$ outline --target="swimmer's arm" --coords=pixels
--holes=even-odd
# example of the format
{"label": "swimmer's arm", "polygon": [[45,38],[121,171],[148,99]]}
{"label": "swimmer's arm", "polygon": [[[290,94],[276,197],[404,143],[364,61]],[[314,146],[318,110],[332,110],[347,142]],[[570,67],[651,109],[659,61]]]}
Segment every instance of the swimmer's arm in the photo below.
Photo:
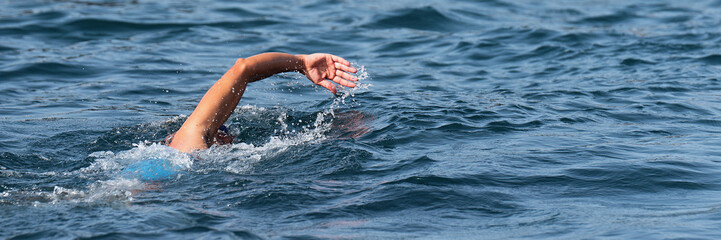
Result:
{"label": "swimmer's arm", "polygon": [[184,152],[189,152],[207,148],[211,145],[220,126],[229,118],[242,96],[248,83],[260,80],[281,72],[296,71],[303,74],[316,84],[324,87],[335,94],[337,90],[331,81],[349,87],[354,87],[357,78],[348,73],[355,73],[356,69],[350,66],[349,62],[339,57],[328,54],[294,55],[279,53],[263,53],[245,59],[241,58],[211,87],[201,100],[196,108],[172,139],[170,146]]}

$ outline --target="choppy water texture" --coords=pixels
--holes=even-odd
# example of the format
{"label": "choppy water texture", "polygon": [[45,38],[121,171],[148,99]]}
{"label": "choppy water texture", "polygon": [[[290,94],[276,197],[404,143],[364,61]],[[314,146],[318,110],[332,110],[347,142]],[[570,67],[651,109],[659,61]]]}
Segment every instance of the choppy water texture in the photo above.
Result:
{"label": "choppy water texture", "polygon": [[[622,238],[721,238],[721,140],[721,29],[721,1],[559,1],[417,1],[338,1],[322,0],[225,2],[217,0],[169,1],[122,0],[106,1],[3,1],[0,5],[0,238],[25,239],[64,238],[194,238],[301,239],[432,238],[537,239]],[[157,143],[179,127],[204,93],[237,58],[269,51],[296,53],[328,52],[342,56],[364,68],[361,87],[335,97],[296,74],[285,74],[252,84],[227,125],[237,137],[235,145],[212,148],[191,159]],[[170,159],[181,174],[159,181],[145,181],[122,173],[124,168],[148,158]]]}

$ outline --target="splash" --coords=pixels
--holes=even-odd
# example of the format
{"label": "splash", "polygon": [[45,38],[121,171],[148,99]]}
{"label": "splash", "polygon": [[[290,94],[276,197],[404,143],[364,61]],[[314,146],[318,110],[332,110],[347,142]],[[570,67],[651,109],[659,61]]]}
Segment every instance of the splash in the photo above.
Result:
{"label": "splash", "polygon": [[46,197],[50,200],[50,203],[55,204],[67,202],[97,204],[103,204],[124,203],[133,201],[133,197],[134,193],[145,188],[144,183],[137,179],[118,178],[118,179],[101,180],[93,183],[89,186],[87,190],[81,190],[66,188],[55,186],[53,192]]}
{"label": "splash", "polygon": [[244,114],[254,116],[264,116],[276,114],[275,120],[278,124],[279,128],[274,130],[274,135],[268,137],[267,141],[259,145],[244,143],[235,143],[230,145],[214,146],[206,150],[197,153],[198,158],[202,159],[201,164],[205,167],[205,171],[216,168],[222,168],[223,171],[239,174],[247,173],[253,170],[254,164],[265,158],[271,158],[286,151],[292,147],[304,144],[316,143],[322,141],[326,138],[325,133],[330,130],[331,125],[327,117],[328,113],[325,111],[317,113],[311,124],[302,126],[298,129],[290,128],[296,124],[290,122],[288,115],[285,111],[277,112],[260,107],[248,106],[242,106],[239,108]]}
{"label": "splash", "polygon": [[354,99],[356,92],[363,92],[373,86],[372,84],[368,82],[371,78],[365,67],[356,63],[352,63],[352,66],[357,69],[356,77],[358,78],[358,82],[356,82],[356,86],[353,88],[340,87],[339,97],[335,98],[328,111],[332,113],[336,109],[341,106],[347,106],[350,104],[345,101],[349,98],[353,100],[353,105],[357,104]]}

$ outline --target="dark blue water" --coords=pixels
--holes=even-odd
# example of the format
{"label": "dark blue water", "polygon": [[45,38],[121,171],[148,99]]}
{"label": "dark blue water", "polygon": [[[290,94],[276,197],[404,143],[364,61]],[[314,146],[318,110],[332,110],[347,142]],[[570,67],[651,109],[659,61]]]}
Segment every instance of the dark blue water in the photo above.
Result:
{"label": "dark blue water", "polygon": [[[475,239],[684,238],[721,239],[721,28],[721,1],[561,1],[468,1],[339,1],[323,0],[226,2],[217,0],[185,1],[6,1],[0,1],[0,238],[167,239],[175,238],[242,239],[357,239],[454,238]],[[227,126],[237,136],[235,145],[210,148],[194,159],[158,144],[178,128],[205,92],[238,58],[270,51],[301,53],[326,52],[340,55],[361,68],[361,87],[334,96],[297,74],[284,74],[251,84]],[[122,174],[123,169],[148,158],[171,159],[181,174],[162,181],[146,181]]]}

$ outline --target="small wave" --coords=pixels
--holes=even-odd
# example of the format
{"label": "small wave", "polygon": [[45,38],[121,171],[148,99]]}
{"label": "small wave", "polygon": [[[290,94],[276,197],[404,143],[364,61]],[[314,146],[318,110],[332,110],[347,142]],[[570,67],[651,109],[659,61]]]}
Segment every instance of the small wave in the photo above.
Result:
{"label": "small wave", "polygon": [[492,21],[496,20],[495,18],[489,15],[485,14],[479,12],[474,9],[451,9],[451,11],[460,15],[460,16],[464,16],[471,19],[475,20],[484,21]]}
{"label": "small wave", "polygon": [[427,156],[420,156],[422,157],[401,160],[393,164],[381,166],[362,168],[358,166],[351,168],[346,168],[340,169],[326,176],[344,176],[365,175],[369,175],[373,177],[378,177],[401,173],[408,172],[415,170],[426,168],[431,166],[438,161]]}
{"label": "small wave", "polygon": [[91,18],[86,18],[84,19],[78,19],[62,24],[61,26],[68,29],[65,31],[72,32],[78,31],[83,32],[101,32],[114,33],[116,34],[120,32],[142,32],[150,30],[157,30],[186,29],[196,26],[208,26],[224,28],[254,28],[277,24],[277,21],[267,20],[251,20],[231,22],[232,21],[220,22],[158,22],[154,23],[144,22],[136,22],[125,20],[99,19]]}
{"label": "small wave", "polygon": [[653,86],[649,86],[647,89],[652,92],[662,93],[671,92],[679,93],[692,91],[690,89],[685,87],[680,87],[684,85],[682,84],[671,84],[673,85],[668,84],[670,85]]}
{"label": "small wave", "polygon": [[551,46],[545,45],[536,48],[532,51],[513,56],[510,56],[502,59],[505,62],[517,62],[534,61],[534,59],[541,59],[541,61],[546,61],[546,59],[550,59],[557,58],[574,53],[574,51],[560,46]]}
{"label": "small wave", "polygon": [[619,64],[627,66],[650,65],[652,65],[657,64],[654,62],[645,60],[634,58],[626,58]]}
{"label": "small wave", "polygon": [[576,32],[571,33],[567,33],[559,36],[552,37],[550,40],[558,44],[563,44],[564,46],[576,48],[585,48],[597,41],[601,40],[604,36],[600,34],[588,33]]}
{"label": "small wave", "polygon": [[[424,185],[395,183],[382,185],[370,192],[364,193],[365,196],[363,201],[351,201],[338,205],[332,207],[332,210],[344,212],[373,214],[382,213],[408,211],[414,209],[430,210],[437,209],[454,209],[461,212],[472,212],[476,215],[497,216],[501,216],[511,214],[522,208],[515,201],[514,197],[505,193],[490,191],[486,191],[479,189],[465,189],[461,188],[453,189],[445,187],[436,187]],[[454,215],[452,212],[447,215]]]}
{"label": "small wave", "polygon": [[239,16],[244,17],[262,17],[263,15],[264,14],[257,13],[247,9],[239,7],[226,7],[222,8],[218,8],[213,11],[218,12],[225,14],[235,17]]}
{"label": "small wave", "polygon": [[641,17],[629,11],[620,11],[612,14],[596,16],[583,18],[574,22],[574,23],[579,24],[594,24],[592,25],[601,24],[607,25],[612,24],[618,24],[631,21]]}
{"label": "small wave", "polygon": [[480,127],[475,126],[467,124],[457,123],[450,123],[448,124],[444,124],[438,127],[427,129],[429,130],[433,130],[442,132],[447,133],[459,134],[463,133],[476,132]]}
{"label": "small wave", "polygon": [[0,46],[0,52],[12,51],[16,49],[9,47],[1,45]]}
{"label": "small wave", "polygon": [[558,120],[564,123],[570,124],[581,123],[595,122],[595,120],[589,118],[583,117],[563,117]]}
{"label": "small wave", "polygon": [[706,179],[702,177],[693,178],[692,176],[704,175],[702,171],[697,171],[698,166],[693,166],[694,169],[678,166],[673,161],[668,163],[662,162],[652,162],[640,165],[621,164],[626,167],[594,167],[571,169],[567,171],[567,177],[571,178],[565,182],[572,184],[580,184],[589,188],[580,188],[592,191],[604,189],[605,192],[631,191],[654,192],[663,191],[670,188],[687,189],[708,189],[713,185],[700,182],[695,182],[690,179]]}
{"label": "small wave", "polygon": [[77,65],[55,62],[42,62],[38,63],[33,63],[20,65],[9,69],[8,68],[0,70],[0,74],[3,76],[2,81],[8,81],[20,78],[24,80],[40,78],[46,79],[47,78],[51,78],[55,81],[67,81],[66,78],[76,78],[93,76],[98,73],[93,67],[82,65]]}
{"label": "small wave", "polygon": [[451,19],[434,8],[429,6],[429,7],[406,9],[395,11],[393,15],[389,17],[385,17],[365,25],[364,27],[385,29],[388,28],[406,28],[420,30],[445,32],[446,31],[453,31],[467,29],[473,25]]}
{"label": "small wave", "polygon": [[713,54],[699,58],[695,59],[699,62],[711,65],[721,65],[721,54]]}
{"label": "small wave", "polygon": [[[32,36],[63,43],[70,44],[96,40],[104,38],[116,38],[119,36],[132,36],[146,34],[150,31],[161,32],[169,32],[164,37],[169,38],[191,32],[193,27],[212,27],[237,31],[237,29],[253,29],[278,24],[281,22],[263,18],[255,19],[257,18],[231,21],[179,22],[167,20],[151,22],[128,19],[97,18],[89,17],[87,18],[78,18],[66,19],[62,21],[41,21],[23,25],[12,25],[0,28],[0,32],[5,34],[22,36],[30,34]],[[149,39],[157,41],[159,39]]]}
{"label": "small wave", "polygon": [[686,114],[690,114],[692,113],[697,115],[706,116],[712,115],[710,111],[696,106],[691,104],[682,103],[666,102],[656,102],[654,107],[660,108],[661,112],[673,112]]}
{"label": "small wave", "polygon": [[495,132],[501,132],[522,131],[527,131],[536,128],[538,128],[544,124],[540,120],[535,120],[523,123],[515,124],[504,120],[502,121],[496,121],[488,123],[484,128],[490,131]]}
{"label": "small wave", "polygon": [[[401,58],[413,56],[420,56],[426,54],[427,52],[417,50],[421,45],[432,43],[432,40],[428,39],[412,40],[404,39],[401,41],[395,41],[380,45],[373,51],[382,55],[380,56],[388,57]],[[386,54],[389,53],[396,52],[398,51],[405,52],[402,54]]]}
{"label": "small wave", "polygon": [[521,96],[522,98],[530,100],[535,100],[542,101],[560,98],[563,97],[577,97],[590,96],[586,92],[567,90],[556,90],[549,92],[538,92],[528,93]]}
{"label": "small wave", "polygon": [[21,171],[37,169],[46,169],[51,166],[55,166],[58,164],[53,162],[48,158],[40,154],[27,154],[23,155],[19,154],[15,154],[10,152],[2,152],[0,155],[0,169],[6,169],[18,171]]}
{"label": "small wave", "polygon": [[526,43],[532,45],[537,45],[551,39],[557,37],[560,33],[554,30],[543,28],[533,28],[501,27],[484,33],[486,42],[483,42],[476,46],[479,48],[485,48],[489,50],[494,50],[499,47],[495,45],[505,46],[511,43]]}
{"label": "small wave", "polygon": [[682,23],[687,22],[693,19],[693,17],[691,16],[686,16],[680,15],[682,16],[674,16],[661,18],[660,21],[666,23]]}
{"label": "small wave", "polygon": [[701,120],[686,121],[694,124],[698,124],[711,127],[721,128],[721,120],[705,119],[699,119]]}
{"label": "small wave", "polygon": [[490,179],[486,177],[476,176],[464,176],[448,177],[432,175],[425,175],[421,176],[412,176],[405,178],[397,180],[384,183],[384,185],[403,184],[416,184],[430,186],[474,186],[485,185],[489,184]]}

